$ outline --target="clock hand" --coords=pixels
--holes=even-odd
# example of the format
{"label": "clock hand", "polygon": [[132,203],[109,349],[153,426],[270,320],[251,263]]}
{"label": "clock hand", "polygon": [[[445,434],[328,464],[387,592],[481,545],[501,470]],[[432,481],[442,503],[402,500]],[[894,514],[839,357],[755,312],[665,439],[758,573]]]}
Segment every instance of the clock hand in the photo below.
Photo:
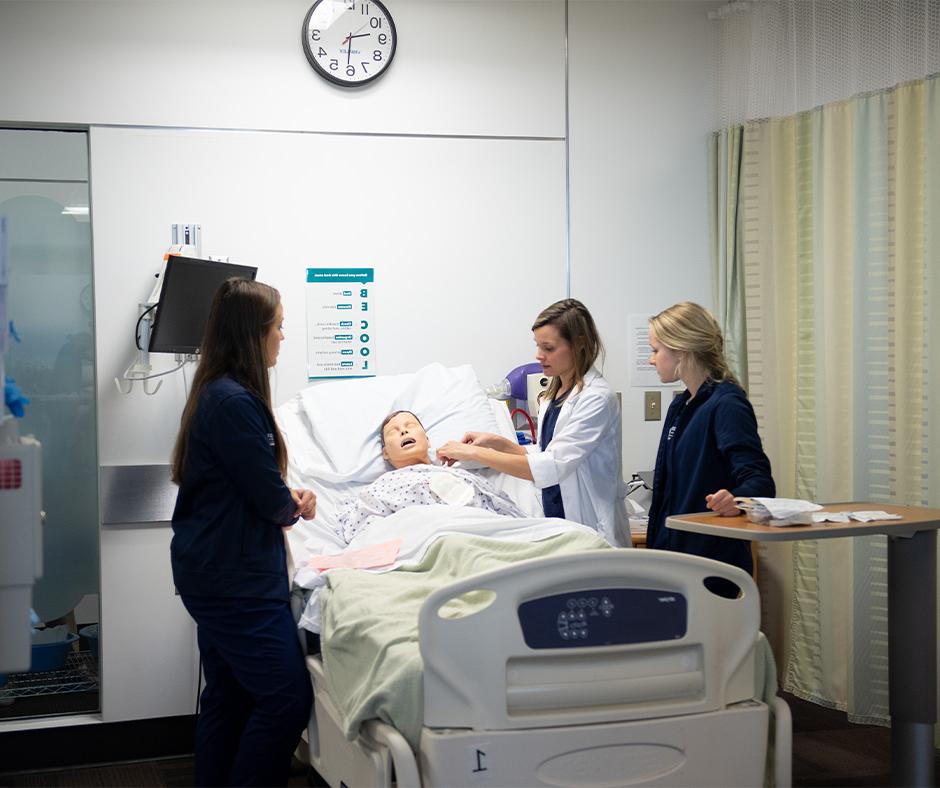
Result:
{"label": "clock hand", "polygon": [[347,44],[347,65],[349,65],[351,56],[352,40],[353,35],[351,31],[346,39],[348,43]]}

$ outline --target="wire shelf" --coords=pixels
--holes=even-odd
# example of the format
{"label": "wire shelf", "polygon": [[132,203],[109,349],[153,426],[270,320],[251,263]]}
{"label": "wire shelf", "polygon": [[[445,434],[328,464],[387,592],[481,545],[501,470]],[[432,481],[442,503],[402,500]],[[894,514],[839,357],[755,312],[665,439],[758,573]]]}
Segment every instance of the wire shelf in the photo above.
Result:
{"label": "wire shelf", "polygon": [[0,687],[0,704],[7,699],[92,691],[99,690],[98,666],[91,652],[71,652],[67,658],[66,665],[59,670],[43,672],[9,674],[7,683]]}

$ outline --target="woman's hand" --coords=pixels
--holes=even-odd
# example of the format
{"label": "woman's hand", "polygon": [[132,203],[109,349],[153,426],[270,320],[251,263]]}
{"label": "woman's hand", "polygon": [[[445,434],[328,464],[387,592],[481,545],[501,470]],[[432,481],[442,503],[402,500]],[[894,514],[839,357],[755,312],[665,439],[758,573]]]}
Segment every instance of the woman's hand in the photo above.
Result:
{"label": "woman's hand", "polygon": [[[452,440],[447,442],[437,449],[436,454],[438,459],[445,465],[450,466],[456,462],[477,459],[478,449],[477,445],[469,441],[456,441]],[[474,434],[469,432],[466,437]],[[480,432],[475,434],[483,435]]]}
{"label": "woman's hand", "polygon": [[741,511],[737,506],[734,500],[734,496],[727,489],[722,489],[712,494],[706,496],[707,507],[721,516],[726,516],[726,517],[739,515]]}
{"label": "woman's hand", "polygon": [[462,443],[487,448],[496,448],[495,444],[502,440],[501,436],[490,433],[482,432],[466,432],[461,441]]}
{"label": "woman's hand", "polygon": [[316,512],[316,496],[311,490],[305,489],[291,489],[291,494],[297,506],[296,516],[306,520],[314,519]]}
{"label": "woman's hand", "polygon": [[496,434],[481,432],[468,432],[463,437],[460,442],[482,448],[487,448],[506,453],[519,454],[524,454],[525,450],[517,443],[505,437]]}

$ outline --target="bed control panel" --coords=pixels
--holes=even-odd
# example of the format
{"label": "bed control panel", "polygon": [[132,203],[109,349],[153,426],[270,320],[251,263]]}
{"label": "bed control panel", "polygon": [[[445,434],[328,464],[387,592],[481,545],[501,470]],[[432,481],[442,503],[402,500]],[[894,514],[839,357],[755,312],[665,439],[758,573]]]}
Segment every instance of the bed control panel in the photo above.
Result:
{"label": "bed control panel", "polygon": [[629,588],[610,588],[553,595],[523,602],[517,610],[526,645],[533,649],[576,648],[641,643],[678,639],[685,636],[687,629],[687,601],[683,595],[672,591]]}

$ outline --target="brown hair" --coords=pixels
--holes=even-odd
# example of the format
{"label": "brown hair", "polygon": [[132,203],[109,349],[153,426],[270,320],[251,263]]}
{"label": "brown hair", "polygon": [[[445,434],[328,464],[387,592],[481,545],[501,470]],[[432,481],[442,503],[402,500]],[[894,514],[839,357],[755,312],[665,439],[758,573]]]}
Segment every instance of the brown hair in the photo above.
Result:
{"label": "brown hair", "polygon": [[276,319],[280,296],[277,290],[263,283],[240,278],[229,278],[221,285],[212,302],[200,350],[200,358],[191,389],[182,413],[180,429],[171,459],[171,479],[179,485],[183,476],[191,424],[204,391],[209,384],[223,376],[230,376],[261,400],[273,425],[275,457],[283,477],[287,472],[287,454],[284,441],[273,417],[266,345],[266,337]]}
{"label": "brown hair", "polygon": [[658,340],[667,348],[682,355],[679,365],[686,363],[707,373],[708,379],[716,382],[729,381],[741,386],[728,364],[724,354],[721,328],[710,312],[697,303],[686,301],[674,305],[649,319],[650,327]]}
{"label": "brown hair", "polygon": [[385,449],[385,444],[384,429],[393,418],[403,413],[407,413],[413,416],[420,426],[424,429],[424,426],[419,417],[414,412],[407,410],[398,410],[389,414],[383,421],[380,427],[379,435],[382,448]]}
{"label": "brown hair", "polygon": [[[547,325],[553,325],[561,336],[572,348],[575,367],[574,382],[580,391],[583,386],[584,377],[604,351],[602,342],[593,319],[586,307],[578,300],[569,298],[554,303],[540,313],[532,326],[533,331]],[[538,396],[553,400],[558,393],[562,384],[560,377],[555,376],[548,389]]]}

